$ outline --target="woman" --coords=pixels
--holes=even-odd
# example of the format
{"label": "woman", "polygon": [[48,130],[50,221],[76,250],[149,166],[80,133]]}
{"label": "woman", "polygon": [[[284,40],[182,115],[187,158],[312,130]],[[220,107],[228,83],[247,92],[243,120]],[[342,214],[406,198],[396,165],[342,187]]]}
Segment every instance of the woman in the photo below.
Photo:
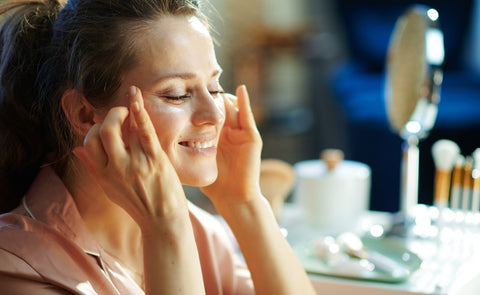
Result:
{"label": "woman", "polygon": [[[2,13],[7,15],[1,30],[1,53],[1,181],[4,206],[19,206],[0,217],[0,283],[3,292],[10,294],[143,294],[262,294],[314,294],[306,274],[279,230],[268,204],[262,196],[258,185],[261,142],[250,108],[246,87],[238,87],[235,96],[224,94],[219,82],[221,71],[216,59],[206,20],[200,12],[196,1],[180,0],[72,0],[64,6],[52,0],[13,2],[4,6]],[[187,202],[181,183],[201,187],[234,232],[250,273],[235,256],[215,219]]]}

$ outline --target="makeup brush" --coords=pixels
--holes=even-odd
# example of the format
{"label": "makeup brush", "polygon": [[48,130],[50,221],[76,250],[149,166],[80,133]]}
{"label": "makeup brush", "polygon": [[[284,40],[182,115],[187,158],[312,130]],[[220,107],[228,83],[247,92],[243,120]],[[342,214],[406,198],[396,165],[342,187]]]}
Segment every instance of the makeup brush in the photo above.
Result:
{"label": "makeup brush", "polygon": [[462,155],[458,155],[455,164],[453,168],[452,176],[452,180],[450,200],[450,206],[452,210],[456,210],[460,209],[461,206],[460,199],[461,201],[462,183],[463,169],[465,162],[465,157]]}
{"label": "makeup brush", "polygon": [[467,156],[465,161],[463,178],[462,199],[462,209],[467,212],[470,208],[470,199],[471,189],[472,177],[473,163],[473,159],[471,156]]}
{"label": "makeup brush", "polygon": [[432,153],[435,165],[436,170],[435,175],[434,198],[434,205],[440,208],[447,207],[448,203],[450,189],[451,173],[456,159],[460,153],[460,149],[456,143],[450,140],[442,139],[434,143],[432,147]]}
{"label": "makeup brush", "polygon": [[478,212],[480,208],[480,148],[478,148],[473,152],[472,156],[474,160],[474,163],[472,173],[473,184],[472,187],[472,202],[471,207],[473,212]]}

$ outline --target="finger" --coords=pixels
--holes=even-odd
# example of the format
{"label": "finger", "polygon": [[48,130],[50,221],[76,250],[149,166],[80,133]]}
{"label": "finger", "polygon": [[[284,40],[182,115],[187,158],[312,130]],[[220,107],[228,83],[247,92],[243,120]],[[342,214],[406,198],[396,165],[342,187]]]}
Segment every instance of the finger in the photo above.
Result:
{"label": "finger", "polygon": [[[131,86],[130,91],[130,101],[129,103],[133,121],[132,126],[135,125],[134,127],[137,133],[137,137],[138,143],[143,150],[143,151],[147,156],[154,157],[159,154],[159,149],[160,145],[158,139],[157,134],[149,115],[144,106],[143,99],[140,89],[134,86]],[[134,139],[132,143],[136,143]]]}
{"label": "finger", "polygon": [[124,153],[125,149],[125,144],[122,137],[122,127],[125,121],[128,116],[128,109],[124,107],[113,107],[108,113],[100,127],[99,131],[99,135],[102,141],[105,150],[108,156],[112,156],[117,155]]}
{"label": "finger", "polygon": [[249,96],[245,85],[242,85],[236,88],[236,95],[238,99],[238,106],[239,112],[238,119],[239,125],[241,129],[252,129],[256,128],[256,124],[250,104]]}
{"label": "finger", "polygon": [[139,106],[137,101],[136,103],[134,96],[136,95],[136,88],[130,87],[127,95],[129,100],[128,103],[129,112],[128,125],[128,148],[131,152],[132,157],[133,156],[137,155],[139,150],[143,155],[143,150],[141,146],[139,141],[137,131],[138,133],[138,125],[137,125],[134,113],[134,109],[138,110]]}
{"label": "finger", "polygon": [[234,106],[237,111],[238,111],[238,100],[236,96],[231,94],[227,93],[227,97]]}
{"label": "finger", "polygon": [[84,149],[90,161],[91,165],[95,170],[102,169],[107,166],[108,160],[107,155],[105,151],[102,143],[99,136],[99,132],[100,124],[96,124],[91,127],[84,140]]}
{"label": "finger", "polygon": [[238,116],[237,99],[236,97],[230,94],[224,94],[223,96],[224,100],[226,116],[225,122],[225,126],[228,126],[235,129],[239,127],[238,120]]}

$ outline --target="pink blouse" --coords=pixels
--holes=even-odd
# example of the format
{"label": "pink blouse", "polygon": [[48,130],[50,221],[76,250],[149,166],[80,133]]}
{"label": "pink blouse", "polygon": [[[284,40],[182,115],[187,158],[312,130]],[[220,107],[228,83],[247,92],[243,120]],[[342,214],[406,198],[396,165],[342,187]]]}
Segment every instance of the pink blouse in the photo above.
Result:
{"label": "pink blouse", "polygon": [[[51,168],[42,168],[18,208],[0,216],[0,294],[30,294],[34,295],[45,294],[145,294],[142,290],[115,259],[100,248],[88,231],[79,213],[71,196],[59,178]],[[190,203],[190,215],[199,254],[205,287],[207,294],[254,294],[253,286],[250,275],[244,263],[235,255],[232,245],[221,224],[213,216]]]}

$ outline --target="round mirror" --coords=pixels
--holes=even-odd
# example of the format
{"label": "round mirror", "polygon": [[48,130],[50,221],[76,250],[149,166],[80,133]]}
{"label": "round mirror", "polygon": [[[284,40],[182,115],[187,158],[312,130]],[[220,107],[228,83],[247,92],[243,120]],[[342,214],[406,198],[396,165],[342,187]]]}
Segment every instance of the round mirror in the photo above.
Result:
{"label": "round mirror", "polygon": [[386,64],[385,100],[388,119],[392,129],[404,139],[403,157],[400,206],[403,214],[408,215],[409,211],[418,203],[418,168],[419,162],[418,141],[426,136],[434,125],[437,114],[437,105],[440,99],[440,86],[443,80],[441,67],[444,57],[443,34],[439,27],[439,14],[435,9],[420,5],[411,6],[396,22],[389,45]]}

